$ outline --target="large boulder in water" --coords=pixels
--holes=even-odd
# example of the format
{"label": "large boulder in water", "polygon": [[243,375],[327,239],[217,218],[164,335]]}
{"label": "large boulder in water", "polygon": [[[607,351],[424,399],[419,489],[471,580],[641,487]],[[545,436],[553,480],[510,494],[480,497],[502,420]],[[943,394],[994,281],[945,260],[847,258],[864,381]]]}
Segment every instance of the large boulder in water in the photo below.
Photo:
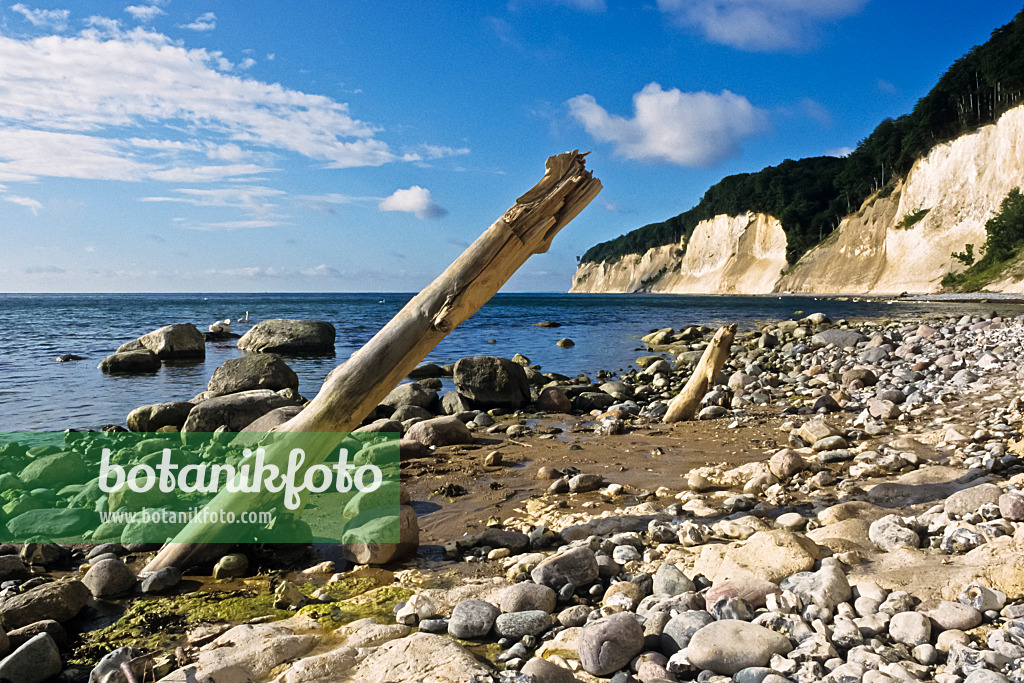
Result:
{"label": "large boulder in water", "polygon": [[189,402],[167,402],[141,406],[133,410],[127,417],[126,422],[129,430],[136,432],[154,432],[163,427],[172,426],[180,430],[194,405]]}
{"label": "large boulder in water", "polygon": [[181,359],[200,359],[205,358],[205,340],[201,332],[191,323],[167,325],[123,345],[117,349],[117,353],[147,349],[154,353],[160,360]]}
{"label": "large boulder in water", "polygon": [[267,389],[274,391],[290,388],[297,391],[299,382],[297,375],[277,354],[265,353],[229,360],[216,369],[208,384],[206,394],[209,398],[256,389]]}
{"label": "large boulder in water", "polygon": [[295,402],[267,389],[260,389],[230,394],[203,401],[192,409],[181,431],[185,433],[194,432],[214,432],[220,425],[225,425],[228,431],[237,432],[267,413],[282,406],[295,405]]}
{"label": "large boulder in water", "polygon": [[161,368],[161,362],[154,352],[144,349],[138,349],[130,351],[120,351],[108,356],[102,360],[98,367],[103,372],[109,374],[137,374],[155,372]]}
{"label": "large boulder in water", "polygon": [[510,359],[486,356],[475,356],[461,359],[454,365],[454,383],[459,394],[470,400],[475,407],[484,409],[495,408],[517,409],[529,402],[531,397],[529,382],[523,367]]}
{"label": "large boulder in water", "polygon": [[330,322],[292,319],[271,319],[260,322],[244,334],[237,344],[239,349],[250,352],[315,353],[330,353],[334,351],[336,332],[334,326]]}

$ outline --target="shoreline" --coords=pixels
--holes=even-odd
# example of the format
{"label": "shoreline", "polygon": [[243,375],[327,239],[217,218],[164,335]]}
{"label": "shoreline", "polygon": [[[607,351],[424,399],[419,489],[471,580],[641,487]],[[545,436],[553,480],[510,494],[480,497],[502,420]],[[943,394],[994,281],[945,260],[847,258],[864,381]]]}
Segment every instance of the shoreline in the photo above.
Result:
{"label": "shoreline", "polygon": [[[1021,418],[1016,352],[1024,338],[1024,322],[974,319],[936,323],[859,321],[848,326],[783,321],[738,335],[723,386],[713,389],[702,420],[664,425],[658,413],[680,386],[711,330],[675,330],[648,337],[644,369],[619,376],[595,371],[596,384],[556,383],[578,412],[518,413],[471,416],[472,441],[403,452],[403,482],[420,522],[417,555],[349,572],[331,547],[293,557],[241,547],[247,568],[236,578],[209,579],[210,564],[199,565],[168,593],[114,599],[121,609],[136,605],[105,631],[72,637],[80,663],[132,642],[154,649],[154,633],[141,616],[149,606],[175,616],[165,639],[183,648],[183,667],[174,662],[173,647],[157,646],[163,680],[176,682],[174,671],[210,676],[252,656],[240,636],[273,650],[299,637],[309,644],[250,676],[258,681],[317,681],[314,664],[334,663],[330,680],[418,680],[430,670],[443,681],[498,680],[499,669],[528,671],[536,681],[604,681],[623,669],[645,681],[692,681],[704,670],[726,675],[732,665],[701,647],[702,629],[735,628],[772,681],[832,680],[901,671],[941,681],[964,680],[966,663],[999,676],[1012,671],[1007,648],[989,646],[986,632],[1005,633],[1024,610],[1024,583],[1015,567],[1024,562],[1024,494],[1013,493],[1024,478],[1017,447]],[[592,650],[612,643],[629,651],[622,659],[595,665]],[[153,553],[115,550],[136,574]],[[62,584],[89,571],[89,563],[68,572],[40,563]],[[909,638],[895,624],[929,624],[928,635]],[[95,607],[85,604],[77,624],[95,623]],[[480,617],[488,624],[479,634],[464,625]],[[622,618],[636,615],[641,637]],[[0,621],[11,597],[0,594]]]}

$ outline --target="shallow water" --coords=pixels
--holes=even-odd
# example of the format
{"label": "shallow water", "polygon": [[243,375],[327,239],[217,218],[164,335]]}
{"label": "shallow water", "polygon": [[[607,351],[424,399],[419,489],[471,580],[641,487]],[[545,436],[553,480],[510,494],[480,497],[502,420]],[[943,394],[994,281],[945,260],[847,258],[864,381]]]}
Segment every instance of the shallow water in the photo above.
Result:
{"label": "shallow water", "polygon": [[[242,355],[232,343],[208,344],[206,361],[168,364],[152,375],[108,376],[97,370],[98,362],[121,344],[166,324],[192,322],[203,331],[214,321],[249,315],[249,325],[235,324],[234,331],[243,332],[253,323],[270,318],[300,318],[326,320],[335,325],[338,334],[334,356],[286,358],[300,378],[300,393],[312,398],[329,372],[367,341],[411,298],[411,294],[367,293],[359,294],[0,294],[0,431],[28,431],[94,428],[107,423],[123,424],[128,412],[142,404],[189,399],[204,390],[211,373],[223,362]],[[939,312],[950,315],[991,313],[993,308],[1005,315],[1024,314],[1024,303],[838,301],[803,297],[744,297],[627,295],[500,294],[435,348],[426,360],[444,365],[468,355],[525,355],[545,369],[569,375],[601,369],[614,370],[627,367],[637,356],[640,336],[660,327],[736,322],[746,329],[761,321],[820,311],[835,319],[862,317],[916,318]],[[57,363],[55,357],[66,352],[87,357],[85,361]],[[575,348],[557,348],[554,343],[565,336],[575,341]],[[559,328],[538,328],[532,324],[543,320],[563,323]]]}

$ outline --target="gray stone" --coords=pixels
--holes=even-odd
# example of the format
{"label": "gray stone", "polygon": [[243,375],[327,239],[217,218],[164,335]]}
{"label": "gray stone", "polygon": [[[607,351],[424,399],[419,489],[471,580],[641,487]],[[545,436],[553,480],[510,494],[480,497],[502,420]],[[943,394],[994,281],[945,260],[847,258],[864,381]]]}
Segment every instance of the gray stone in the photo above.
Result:
{"label": "gray stone", "polygon": [[126,422],[128,429],[134,432],[154,432],[162,427],[173,426],[180,430],[194,405],[189,402],[165,402],[140,406],[129,413]]}
{"label": "gray stone", "polygon": [[18,476],[26,490],[36,488],[49,488],[57,490],[66,485],[81,483],[89,478],[90,473],[88,467],[76,452],[60,452],[37,458],[27,465]]}
{"label": "gray stone", "polygon": [[186,433],[190,432],[205,433],[212,432],[224,424],[229,432],[238,432],[260,417],[273,410],[284,406],[295,405],[296,401],[285,398],[273,391],[266,389],[258,389],[220,396],[203,401],[192,409],[182,429]]}
{"label": "gray stone", "polygon": [[920,539],[917,533],[907,527],[898,515],[891,514],[874,521],[869,528],[869,539],[885,553],[900,547],[918,548],[920,544]]}
{"label": "gray stone", "polygon": [[48,619],[63,622],[75,617],[91,596],[89,590],[81,581],[71,580],[43,584],[25,592],[5,598],[0,603],[0,628],[9,631],[20,628],[41,620]]}
{"label": "gray stone", "polygon": [[[142,654],[130,647],[122,647],[105,654],[90,673],[89,683],[125,683],[126,680],[121,669],[122,664],[129,664],[132,659]],[[145,673],[145,661],[138,663],[130,669],[140,681]]]}
{"label": "gray stone", "polygon": [[535,636],[550,628],[552,621],[550,612],[542,610],[526,610],[501,614],[495,619],[494,627],[499,636],[514,639],[519,639],[527,635]]}
{"label": "gray stone", "polygon": [[520,671],[524,674],[532,677],[533,683],[576,683],[577,680],[570,669],[564,668],[545,659],[539,657],[535,657],[526,662]]}
{"label": "gray stone", "polygon": [[576,547],[564,552],[553,555],[540,562],[531,572],[531,577],[536,583],[548,586],[557,591],[567,584],[571,583],[578,588],[591,584],[599,575],[597,559],[593,551],[588,547]]}
{"label": "gray stone", "polygon": [[182,577],[181,571],[175,567],[166,567],[147,576],[142,580],[141,587],[141,591],[146,594],[159,593],[175,586],[181,581]]}
{"label": "gray stone", "polygon": [[677,595],[695,590],[693,582],[680,570],[675,565],[668,562],[663,562],[653,576],[653,590],[654,594]]}
{"label": "gray stone", "polygon": [[451,636],[462,639],[477,639],[486,636],[491,630],[500,612],[498,608],[491,603],[480,600],[470,599],[459,602],[453,610],[448,625],[448,632]]}
{"label": "gray stone", "polygon": [[774,454],[770,459],[768,464],[770,472],[780,479],[785,480],[806,469],[807,465],[806,461],[798,454],[789,449],[782,449]]}
{"label": "gray stone", "polygon": [[812,603],[817,605],[831,612],[839,603],[849,601],[852,597],[851,588],[842,570],[833,565],[828,565],[815,572],[806,572],[792,575],[783,580],[780,584],[780,588],[790,591],[799,597],[805,606]]}
{"label": "gray stone", "polygon": [[686,647],[686,657],[694,666],[721,674],[730,676],[745,668],[767,666],[773,655],[785,655],[793,650],[788,638],[765,627],[737,620],[725,620],[711,623],[696,631]]}
{"label": "gray stone", "polygon": [[385,643],[372,652],[355,667],[348,678],[353,681],[406,682],[429,680],[433,683],[465,683],[472,680],[474,676],[490,676],[491,670],[479,662],[461,646],[447,637],[423,633],[415,633],[409,636]]}
{"label": "gray stone", "polygon": [[927,600],[917,607],[917,611],[927,616],[939,630],[956,630],[967,631],[979,625],[982,621],[982,613],[971,606],[956,602],[941,600]]}
{"label": "gray stone", "polygon": [[557,594],[550,587],[528,582],[520,582],[506,588],[499,594],[498,605],[503,613],[534,611],[540,610],[549,613],[555,609],[557,601]]}
{"label": "gray stone", "polygon": [[567,627],[578,627],[584,625],[587,621],[592,609],[586,605],[574,605],[563,610],[557,615],[557,620],[560,625]]}
{"label": "gray stone", "polygon": [[665,625],[661,635],[661,649],[667,655],[671,655],[687,646],[692,638],[693,634],[705,626],[715,621],[714,617],[708,612],[704,610],[687,610],[679,613],[672,617]]}
{"label": "gray stone", "polygon": [[396,409],[403,406],[413,406],[426,409],[431,407],[437,399],[437,392],[425,388],[417,382],[409,382],[396,387],[382,400],[380,404]]}
{"label": "gray stone", "polygon": [[66,649],[68,645],[67,633],[60,623],[51,619],[43,619],[18,629],[12,630],[6,634],[9,641],[10,649],[17,649],[33,637],[41,633],[49,633],[60,650]]}
{"label": "gray stone", "polygon": [[155,372],[161,368],[161,360],[149,350],[144,349],[133,351],[114,353],[104,358],[98,366],[101,371],[107,374],[137,374]]}
{"label": "gray stone", "polygon": [[631,613],[621,612],[586,624],[580,633],[578,643],[579,660],[585,671],[595,676],[607,676],[625,667],[638,654],[643,650],[644,640],[643,629]]}
{"label": "gray stone", "polygon": [[948,516],[963,516],[977,511],[983,504],[998,504],[1003,491],[995,484],[983,483],[954,493],[947,498],[944,510]]}
{"label": "gray stone", "polygon": [[36,538],[59,539],[78,535],[98,524],[99,518],[98,514],[90,510],[78,508],[58,508],[54,509],[37,509],[28,511],[10,520],[7,524],[7,529],[15,539],[27,539]]}
{"label": "gray stone", "polygon": [[603,476],[596,474],[590,474],[584,473],[573,476],[569,480],[569,491],[575,493],[582,493],[597,490],[603,483]]}
{"label": "gray stone", "polygon": [[30,639],[24,644],[0,662],[0,680],[6,680],[19,683],[40,683],[60,674],[62,667],[59,651],[56,644],[48,633],[40,633]]}
{"label": "gray stone", "polygon": [[862,386],[874,386],[878,381],[874,372],[868,368],[860,367],[855,367],[842,373],[841,381],[843,385],[848,387],[853,381],[859,381]]}
{"label": "gray stone", "polygon": [[1000,496],[998,502],[1000,513],[1003,518],[1009,521],[1024,521],[1024,496],[1017,492],[1009,492]]}
{"label": "gray stone", "polygon": [[191,323],[167,325],[123,345],[117,349],[118,353],[135,351],[141,349],[151,351],[159,360],[180,359],[198,359],[205,358],[205,339],[200,331]]}
{"label": "gray stone", "polygon": [[916,612],[901,612],[892,616],[889,623],[889,634],[896,641],[913,647],[929,642],[931,635],[931,621],[926,615]]}
{"label": "gray stone", "polygon": [[228,360],[215,370],[208,384],[206,392],[209,398],[256,389],[267,389],[273,391],[288,389],[298,390],[299,382],[297,375],[280,357],[272,353],[264,353]]}
{"label": "gray stone", "polygon": [[0,557],[0,583],[12,580],[22,580],[30,577],[30,573],[24,561],[18,555],[4,555]]}
{"label": "gray stone", "polygon": [[509,359],[490,356],[475,356],[461,359],[454,366],[453,379],[457,392],[470,401],[472,405],[483,409],[496,408],[518,409],[530,401],[530,391],[529,382],[523,367]]}
{"label": "gray stone", "polygon": [[120,597],[132,592],[137,580],[131,569],[118,559],[106,559],[93,564],[82,580],[96,598],[106,599]]}
{"label": "gray stone", "polygon": [[237,342],[238,349],[251,352],[304,353],[334,353],[336,331],[332,323],[321,321],[286,319],[270,319],[258,323],[244,334]]}
{"label": "gray stone", "polygon": [[455,416],[449,415],[421,421],[409,428],[405,435],[406,439],[419,442],[425,446],[446,446],[450,445],[472,443],[475,439],[472,434],[463,422]]}
{"label": "gray stone", "polygon": [[868,337],[855,330],[831,329],[814,334],[811,338],[811,344],[818,346],[826,346],[830,344],[843,348],[857,345],[858,343],[868,341]]}

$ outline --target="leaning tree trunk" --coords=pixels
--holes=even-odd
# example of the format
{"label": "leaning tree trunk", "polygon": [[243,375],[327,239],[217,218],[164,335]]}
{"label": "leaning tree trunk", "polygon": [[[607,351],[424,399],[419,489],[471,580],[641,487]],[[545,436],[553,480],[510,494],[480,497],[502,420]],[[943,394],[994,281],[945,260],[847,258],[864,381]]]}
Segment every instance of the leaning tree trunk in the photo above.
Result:
{"label": "leaning tree trunk", "polygon": [[[301,432],[341,432],[353,430],[408,373],[415,368],[440,341],[486,303],[532,254],[546,252],[556,234],[586,207],[602,189],[601,183],[585,167],[584,154],[575,151],[548,158],[544,177],[493,224],[433,282],[412,299],[399,313],[359,350],[329,374],[317,396],[301,412],[274,431]],[[192,522],[143,569],[148,573],[169,566],[184,568],[208,558],[212,548],[201,542],[205,526]],[[212,511],[244,512],[254,508],[253,496],[234,496],[223,490],[206,507]],[[308,458],[305,467],[321,463],[323,459]]]}
{"label": "leaning tree trunk", "polygon": [[664,418],[664,422],[669,423],[693,419],[697,413],[702,399],[714,384],[714,380],[728,359],[732,342],[737,328],[735,324],[720,327],[705,351],[689,380],[677,397],[673,399]]}

